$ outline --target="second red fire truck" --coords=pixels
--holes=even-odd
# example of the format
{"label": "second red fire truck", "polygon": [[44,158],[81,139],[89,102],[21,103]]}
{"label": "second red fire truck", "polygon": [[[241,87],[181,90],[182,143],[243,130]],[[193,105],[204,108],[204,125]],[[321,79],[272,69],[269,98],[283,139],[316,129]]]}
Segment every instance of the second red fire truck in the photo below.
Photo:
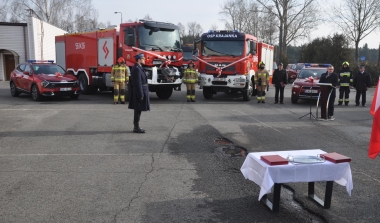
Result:
{"label": "second red fire truck", "polygon": [[112,67],[120,56],[126,60],[126,65],[130,68],[134,65],[135,61],[134,56],[143,52],[146,59],[146,63],[144,69],[148,77],[149,90],[156,93],[157,96],[162,99],[167,99],[171,97],[173,89],[180,86],[182,82],[178,68],[182,67],[182,53],[180,41],[179,29],[175,24],[152,21],[140,20],[139,22],[127,23],[123,23],[118,27],[105,29],[101,29],[89,32],[61,35],[56,37],[56,55],[57,63],[76,76],[79,80],[82,93],[87,94],[93,93],[99,90],[107,90],[114,87],[111,81],[111,73]]}
{"label": "second red fire truck", "polygon": [[[254,36],[236,31],[215,31],[211,30],[207,33],[203,33],[199,41],[194,43],[194,54],[196,49],[199,49],[198,54],[194,56],[199,60],[200,85],[203,90],[203,94],[206,99],[209,99],[218,92],[229,92],[233,93],[242,92],[244,101],[249,101],[255,90],[255,86],[253,82],[253,77],[258,68],[257,63],[262,60],[265,64],[271,76],[273,72],[273,54],[274,46],[259,42]],[[252,69],[248,68],[249,64]]]}

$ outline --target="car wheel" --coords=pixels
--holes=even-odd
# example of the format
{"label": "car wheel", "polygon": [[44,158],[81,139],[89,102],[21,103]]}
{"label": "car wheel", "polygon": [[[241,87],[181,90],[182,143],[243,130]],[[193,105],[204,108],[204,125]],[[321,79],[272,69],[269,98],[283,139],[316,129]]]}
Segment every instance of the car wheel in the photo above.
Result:
{"label": "car wheel", "polygon": [[42,98],[41,94],[39,92],[37,85],[32,85],[31,91],[32,99],[35,101],[40,101]]}
{"label": "car wheel", "polygon": [[211,88],[209,87],[203,87],[203,95],[205,99],[211,99],[213,97],[213,93]]}
{"label": "car wheel", "polygon": [[80,84],[81,92],[84,94],[88,94],[93,93],[91,86],[88,85],[88,80],[85,74],[83,74],[83,73],[79,75],[78,79]]}
{"label": "car wheel", "polygon": [[291,97],[291,101],[293,104],[297,104],[298,100],[298,97],[292,95]]}
{"label": "car wheel", "polygon": [[69,98],[74,99],[78,99],[79,98],[79,94],[74,94],[69,96],[71,97]]}
{"label": "car wheel", "polygon": [[169,99],[171,96],[173,92],[173,88],[172,88],[167,87],[160,89],[156,91],[156,94],[158,98],[163,99]]}
{"label": "car wheel", "polygon": [[10,87],[11,95],[14,97],[18,97],[19,95],[19,93],[14,82],[12,82],[10,83]]}

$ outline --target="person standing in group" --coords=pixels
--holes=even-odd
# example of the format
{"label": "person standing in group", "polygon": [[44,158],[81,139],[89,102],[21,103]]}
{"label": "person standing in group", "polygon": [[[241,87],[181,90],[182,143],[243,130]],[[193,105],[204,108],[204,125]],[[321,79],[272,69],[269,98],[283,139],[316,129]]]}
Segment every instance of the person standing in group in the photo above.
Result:
{"label": "person standing in group", "polygon": [[360,104],[360,96],[362,96],[362,106],[365,107],[366,105],[366,92],[371,85],[371,80],[370,75],[366,72],[365,71],[365,66],[363,65],[361,65],[359,71],[360,69],[360,72],[354,76],[353,85],[353,86],[356,90],[356,101],[355,99],[356,105],[354,106],[359,106]]}
{"label": "person standing in group", "polygon": [[353,82],[352,72],[349,67],[349,64],[346,60],[342,65],[342,69],[339,73],[339,84],[340,86],[339,93],[340,91],[338,105],[342,105],[343,101],[343,95],[344,97],[344,101],[346,106],[348,106],[349,102],[350,85],[351,87]]}
{"label": "person standing in group", "polygon": [[187,93],[186,98],[187,98],[187,102],[195,102],[195,86],[198,81],[198,73],[194,67],[194,65],[193,61],[190,61],[188,65],[188,67],[184,72],[183,82],[186,84],[187,89]]}
{"label": "person standing in group", "polygon": [[284,88],[287,83],[287,76],[286,72],[283,68],[283,63],[279,63],[278,68],[279,69],[275,69],[273,76],[272,82],[274,87],[275,87],[275,102],[273,103],[277,104],[279,101],[279,93],[280,95],[280,103],[283,104],[284,94]]}
{"label": "person standing in group", "polygon": [[254,80],[254,81],[256,85],[257,93],[257,97],[258,103],[265,103],[265,91],[268,84],[269,86],[269,72],[265,69],[265,65],[263,61],[261,61],[258,66],[259,66],[259,68],[257,72],[257,75],[255,75]]}
{"label": "person standing in group", "polygon": [[128,83],[129,79],[129,70],[127,66],[126,67],[124,58],[120,57],[117,61],[116,65],[112,67],[111,78],[111,80],[114,86],[114,104],[117,105],[120,97],[121,104],[125,104],[125,94],[126,84]]}
{"label": "person standing in group", "polygon": [[145,58],[143,53],[142,53],[135,56],[136,62],[132,69],[131,74],[131,96],[128,108],[130,109],[134,109],[134,118],[133,123],[134,125],[133,132],[138,133],[145,133],[144,129],[140,128],[139,124],[142,111],[150,111],[150,102],[148,84],[147,80],[147,76],[142,67],[145,63]]}
{"label": "person standing in group", "polygon": [[333,87],[330,98],[328,102],[328,119],[333,120],[334,120],[334,116],[333,118],[334,112],[334,106],[336,95],[336,88],[335,88],[338,84],[338,74],[334,72],[334,68],[331,64],[328,68],[326,73],[324,73],[321,75],[319,83],[331,83]]}

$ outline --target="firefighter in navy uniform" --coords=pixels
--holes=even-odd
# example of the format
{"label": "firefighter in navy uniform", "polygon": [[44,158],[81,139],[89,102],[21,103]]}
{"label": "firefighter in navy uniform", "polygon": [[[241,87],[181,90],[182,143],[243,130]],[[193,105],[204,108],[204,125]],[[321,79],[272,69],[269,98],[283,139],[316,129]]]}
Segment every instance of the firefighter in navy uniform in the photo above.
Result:
{"label": "firefighter in navy uniform", "polygon": [[195,86],[198,81],[198,73],[194,67],[194,65],[193,61],[190,61],[188,65],[188,67],[184,72],[183,82],[186,84],[187,89],[187,93],[186,98],[187,98],[187,102],[195,102]]}
{"label": "firefighter in navy uniform", "polygon": [[360,102],[360,96],[362,96],[362,106],[365,107],[366,107],[366,92],[371,85],[372,82],[369,73],[365,72],[365,67],[364,65],[360,65],[359,71],[361,71],[355,75],[354,78],[353,82],[353,86],[356,90],[356,97],[355,102],[356,102],[355,106],[359,106]]}
{"label": "firefighter in navy uniform", "polygon": [[269,72],[265,69],[265,65],[263,61],[261,61],[258,66],[259,68],[254,78],[254,81],[256,85],[257,93],[257,97],[258,103],[265,103],[265,92],[266,88],[269,84]]}
{"label": "firefighter in navy uniform", "polygon": [[121,104],[125,104],[125,94],[126,84],[128,83],[129,79],[129,75],[127,65],[126,67],[124,58],[120,57],[117,61],[116,65],[112,67],[111,78],[111,80],[114,86],[114,104],[118,104],[118,103],[120,97]]}
{"label": "firefighter in navy uniform", "polygon": [[[342,105],[344,100],[345,105],[348,106],[349,102],[349,98],[350,88],[351,87],[353,83],[353,79],[352,72],[349,68],[349,64],[346,60],[342,65],[342,69],[339,73],[339,84],[340,86],[339,93],[340,91],[338,105]],[[344,99],[343,98],[344,95]]]}
{"label": "firefighter in navy uniform", "polygon": [[287,83],[287,77],[286,70],[283,69],[283,63],[281,63],[278,65],[278,69],[275,69],[273,76],[272,83],[275,88],[275,103],[276,105],[279,101],[279,94],[280,96],[280,103],[283,104],[284,94],[284,88]]}

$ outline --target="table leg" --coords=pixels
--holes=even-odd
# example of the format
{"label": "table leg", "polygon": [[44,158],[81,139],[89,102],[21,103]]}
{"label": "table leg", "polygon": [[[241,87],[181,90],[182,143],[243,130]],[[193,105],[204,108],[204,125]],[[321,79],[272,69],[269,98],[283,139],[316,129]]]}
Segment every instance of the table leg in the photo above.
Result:
{"label": "table leg", "polygon": [[325,209],[329,209],[331,205],[332,194],[333,186],[333,181],[327,181],[326,184],[325,198],[324,207]]}
{"label": "table leg", "polygon": [[274,184],[273,202],[273,203],[268,200],[267,195],[264,195],[262,199],[261,199],[268,208],[274,212],[278,212],[279,210],[280,197],[281,191],[281,184],[277,183]]}
{"label": "table leg", "polygon": [[314,182],[309,182],[308,185],[308,197],[315,201],[320,205],[326,209],[329,209],[331,206],[331,202],[333,185],[333,181],[327,181],[326,183],[325,198],[323,202],[319,197],[317,197],[314,193]]}

